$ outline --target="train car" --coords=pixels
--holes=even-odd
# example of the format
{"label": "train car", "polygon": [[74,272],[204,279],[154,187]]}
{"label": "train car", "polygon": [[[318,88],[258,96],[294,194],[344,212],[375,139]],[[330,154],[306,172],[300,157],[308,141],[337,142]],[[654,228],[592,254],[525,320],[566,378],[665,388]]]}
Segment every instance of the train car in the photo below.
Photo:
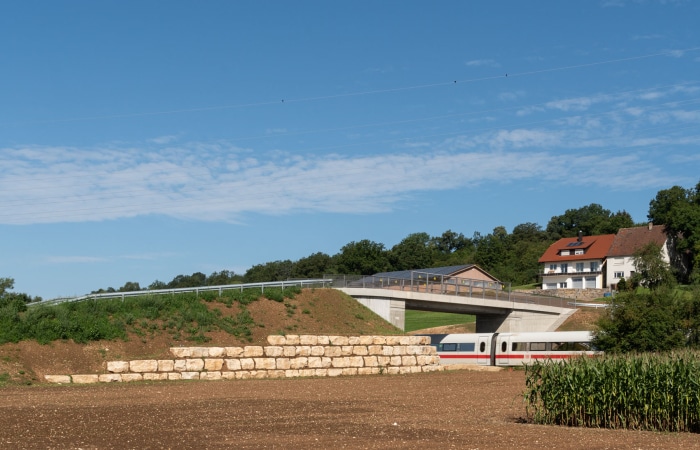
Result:
{"label": "train car", "polygon": [[514,366],[531,363],[540,360],[561,360],[582,355],[594,355],[598,353],[591,345],[593,335],[588,331],[572,331],[570,332],[534,332],[512,333],[485,333],[426,335],[431,337],[431,343],[436,349],[443,365],[454,364],[471,364],[501,366]]}

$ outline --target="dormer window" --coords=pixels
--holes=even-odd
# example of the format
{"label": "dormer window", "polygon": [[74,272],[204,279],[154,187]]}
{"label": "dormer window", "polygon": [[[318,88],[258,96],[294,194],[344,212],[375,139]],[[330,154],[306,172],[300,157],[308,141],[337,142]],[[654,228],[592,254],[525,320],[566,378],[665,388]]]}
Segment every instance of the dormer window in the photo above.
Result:
{"label": "dormer window", "polygon": [[568,250],[561,250],[560,255],[561,256],[568,256],[570,255],[570,251]]}
{"label": "dormer window", "polygon": [[576,249],[574,254],[577,255],[582,255],[584,254],[584,250],[582,249]]}

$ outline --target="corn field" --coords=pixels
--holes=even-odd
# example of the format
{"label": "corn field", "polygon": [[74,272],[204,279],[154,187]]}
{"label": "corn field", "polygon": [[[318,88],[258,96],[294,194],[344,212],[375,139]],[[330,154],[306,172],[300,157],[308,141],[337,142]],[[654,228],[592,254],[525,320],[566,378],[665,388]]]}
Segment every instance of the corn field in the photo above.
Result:
{"label": "corn field", "polygon": [[576,358],[566,362],[538,362],[526,368],[526,389],[524,396],[528,420],[540,424],[640,430],[700,432],[700,353],[690,351],[663,355],[653,354],[618,356],[603,356],[592,358]]}

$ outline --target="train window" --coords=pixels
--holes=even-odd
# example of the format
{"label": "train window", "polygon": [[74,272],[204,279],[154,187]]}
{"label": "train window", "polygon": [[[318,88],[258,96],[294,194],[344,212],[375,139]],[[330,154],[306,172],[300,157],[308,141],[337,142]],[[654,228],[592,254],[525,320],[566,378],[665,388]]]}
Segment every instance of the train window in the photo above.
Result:
{"label": "train window", "polygon": [[455,343],[444,343],[446,344],[442,344],[442,351],[457,351],[457,344]]}
{"label": "train window", "polygon": [[534,343],[530,343],[530,351],[545,351],[546,349],[546,343],[542,342],[532,342]]}
{"label": "train window", "polygon": [[475,344],[473,343],[460,343],[459,346],[459,351],[466,352],[473,352],[475,349]]}
{"label": "train window", "polygon": [[527,351],[527,343],[521,342],[513,342],[512,345],[512,351],[516,351],[521,352]]}
{"label": "train window", "polygon": [[588,343],[566,342],[561,343],[551,343],[551,351],[586,351],[590,350]]}
{"label": "train window", "polygon": [[480,345],[479,349],[482,353],[484,352],[486,347],[486,343],[485,342],[481,342]]}
{"label": "train window", "polygon": [[501,346],[502,348],[501,349],[502,353],[506,353],[507,351],[507,342],[503,341],[505,342],[502,342],[502,346]]}

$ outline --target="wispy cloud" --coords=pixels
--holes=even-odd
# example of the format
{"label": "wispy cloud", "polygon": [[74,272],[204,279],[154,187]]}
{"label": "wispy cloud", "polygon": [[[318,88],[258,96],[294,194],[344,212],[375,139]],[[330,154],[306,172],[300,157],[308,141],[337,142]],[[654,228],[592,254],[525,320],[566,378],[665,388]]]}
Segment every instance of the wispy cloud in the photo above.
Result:
{"label": "wispy cloud", "polygon": [[465,65],[471,67],[483,67],[481,66],[490,67],[498,67],[502,66],[499,63],[492,59],[479,59],[475,60],[472,60],[465,62]]}

